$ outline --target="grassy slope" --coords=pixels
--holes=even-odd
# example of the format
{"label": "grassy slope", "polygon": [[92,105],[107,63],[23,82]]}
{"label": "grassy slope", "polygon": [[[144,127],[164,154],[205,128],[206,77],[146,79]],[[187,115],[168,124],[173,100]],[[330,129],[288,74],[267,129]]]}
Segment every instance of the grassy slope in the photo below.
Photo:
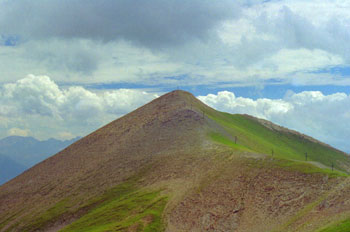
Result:
{"label": "grassy slope", "polygon": [[[144,190],[137,186],[137,178],[133,177],[109,190],[102,195],[91,199],[77,208],[73,207],[76,200],[68,198],[60,201],[43,213],[34,217],[27,218],[28,224],[22,231],[34,231],[41,228],[45,228],[49,224],[58,220],[65,215],[72,215],[76,214],[80,211],[86,212],[83,216],[61,230],[66,232],[71,231],[128,231],[129,227],[134,227],[136,231],[162,231],[164,227],[162,220],[162,213],[167,202],[167,196],[160,196],[160,191],[156,191]],[[6,221],[1,227],[6,225]],[[12,227],[7,230],[11,231]]]}
{"label": "grassy slope", "polygon": [[163,228],[161,217],[164,208],[167,201],[167,197],[161,197],[159,192],[155,191],[151,191],[137,190],[133,183],[126,182],[117,186],[104,195],[97,201],[103,202],[82,217],[65,228],[62,231],[66,232],[71,231],[127,231],[129,227],[134,227],[139,231],[161,231]]}
{"label": "grassy slope", "polygon": [[335,223],[320,230],[318,231],[321,232],[349,232],[350,230],[350,219],[348,219],[343,221]]}
{"label": "grassy slope", "polygon": [[[240,150],[250,150],[259,153],[272,154],[272,150],[276,158],[280,158],[304,161],[306,151],[308,154],[308,161],[316,161],[325,165],[326,166],[331,166],[334,162],[334,167],[339,170],[346,171],[338,164],[350,162],[348,159],[343,153],[328,147],[310,141],[295,134],[270,130],[258,122],[243,115],[233,115],[231,114],[207,110],[207,116],[222,126],[230,136],[226,136],[218,133],[211,133],[210,136],[213,140]],[[233,136],[238,136],[237,144],[234,144]]]}

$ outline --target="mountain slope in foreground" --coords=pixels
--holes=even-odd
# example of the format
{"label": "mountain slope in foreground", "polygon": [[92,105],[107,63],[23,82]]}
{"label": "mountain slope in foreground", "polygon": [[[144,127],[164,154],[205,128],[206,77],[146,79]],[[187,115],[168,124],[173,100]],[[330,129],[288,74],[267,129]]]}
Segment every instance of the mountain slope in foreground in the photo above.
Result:
{"label": "mountain slope in foreground", "polygon": [[[307,136],[247,115],[235,115],[219,112],[205,105],[188,92],[174,91],[155,100],[83,138],[59,153],[37,165],[0,187],[0,231],[242,231],[349,231],[350,205],[350,179],[346,173],[350,171],[350,161],[346,154]],[[308,161],[304,161],[307,152]]]}

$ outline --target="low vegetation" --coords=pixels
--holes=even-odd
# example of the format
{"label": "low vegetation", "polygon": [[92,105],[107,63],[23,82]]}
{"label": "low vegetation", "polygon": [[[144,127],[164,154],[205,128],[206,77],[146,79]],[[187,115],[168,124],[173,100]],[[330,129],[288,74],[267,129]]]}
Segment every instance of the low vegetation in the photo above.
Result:
{"label": "low vegetation", "polygon": [[128,231],[128,229],[133,228],[133,231],[160,231],[163,229],[162,218],[162,213],[167,201],[166,197],[160,195],[160,191],[150,191],[138,189],[133,181],[127,181],[110,190],[101,197],[90,201],[90,204],[94,204],[94,202],[102,202],[82,217],[62,230],[66,232],[71,231]]}
{"label": "low vegetation", "polygon": [[[128,231],[128,229],[133,228],[137,231],[161,231],[164,227],[162,220],[162,213],[167,201],[167,197],[161,195],[160,191],[144,190],[137,186],[136,182],[137,178],[132,178],[107,191],[102,195],[97,197],[93,197],[84,204],[76,208],[72,198],[67,198],[60,201],[38,216],[33,215],[22,220],[31,221],[22,229],[25,231],[34,231],[38,229],[43,228],[67,216],[69,217],[82,211],[84,212],[83,216],[79,218],[71,224],[61,230],[62,231]],[[16,224],[12,226],[18,226]]]}
{"label": "low vegetation", "polygon": [[[325,145],[311,141],[300,134],[293,133],[287,130],[281,131],[270,129],[266,127],[257,121],[244,115],[233,114],[224,113],[216,111],[207,111],[208,117],[216,122],[224,128],[228,135],[217,133],[218,132],[210,134],[211,139],[218,142],[240,150],[249,150],[258,153],[269,154],[277,158],[293,160],[305,161],[305,153],[307,153],[307,161],[315,161],[329,167],[333,164],[335,168],[342,171],[346,171],[341,164],[350,162],[348,158],[343,153]],[[235,135],[237,138],[237,144],[235,144],[234,139]]]}
{"label": "low vegetation", "polygon": [[346,220],[335,223],[332,224],[323,229],[319,230],[319,232],[349,232],[350,230],[350,219],[346,219]]}

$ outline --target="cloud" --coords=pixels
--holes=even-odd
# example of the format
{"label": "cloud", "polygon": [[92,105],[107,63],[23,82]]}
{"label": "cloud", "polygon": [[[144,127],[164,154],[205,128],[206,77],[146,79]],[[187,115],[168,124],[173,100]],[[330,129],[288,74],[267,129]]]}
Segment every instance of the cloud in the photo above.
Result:
{"label": "cloud", "polygon": [[342,56],[344,59],[349,60],[350,56],[346,51],[350,49],[350,45],[347,42],[350,38],[349,26],[350,20],[349,18],[343,18],[344,21],[339,20],[336,16],[336,12],[332,15],[326,16],[326,21],[319,19],[318,21],[314,22],[309,19],[300,12],[295,12],[290,8],[293,6],[281,6],[281,8],[276,11],[270,12],[263,11],[255,20],[254,24],[257,32],[270,35],[276,42],[276,44],[280,43],[284,48],[297,49],[302,48],[311,50],[318,49]]}
{"label": "cloud", "polygon": [[150,48],[160,48],[166,46],[172,46],[185,43],[193,39],[205,40],[216,25],[222,21],[236,16],[240,13],[237,6],[234,2],[225,0],[219,2],[207,0],[180,1],[176,0],[163,1],[159,0],[143,1],[131,0],[121,0],[117,1],[109,0],[96,1],[68,0],[61,1],[57,0],[48,1],[42,0],[34,1],[26,0],[0,1],[0,7],[2,14],[0,18],[0,34],[13,34],[35,39],[57,38],[72,39],[80,38],[104,41],[126,40]]}
{"label": "cloud", "polygon": [[[10,134],[28,135],[43,139],[51,137],[60,138],[68,138],[85,135],[107,123],[131,111],[157,97],[159,94],[136,89],[98,90],[93,91],[80,86],[61,87],[47,76],[39,76],[30,75],[15,82],[5,84],[0,87],[0,136],[6,136]],[[207,104],[219,110],[228,112],[249,114],[266,119],[281,125],[307,134],[341,149],[349,151],[348,138],[350,131],[350,96],[344,93],[338,93],[326,95],[318,91],[308,91],[297,93],[288,91],[282,99],[272,99],[264,98],[254,99],[238,97],[232,92],[226,91],[197,97]]]}
{"label": "cloud", "polygon": [[98,66],[103,55],[99,49],[99,45],[86,40],[77,40],[67,41],[55,39],[44,41],[29,41],[21,46],[24,58],[25,58],[29,61],[35,61],[37,66],[43,66],[50,70],[62,72],[81,74],[83,76],[88,76],[98,69]]}
{"label": "cloud", "polygon": [[[272,79],[277,77],[284,79],[299,73],[303,73],[313,70],[325,69],[330,66],[348,65],[350,60],[349,52],[350,46],[348,42],[350,38],[350,17],[339,4],[329,1],[310,1],[306,3],[305,1],[272,1],[264,3],[255,4],[242,10],[242,16],[237,20],[229,20],[218,29],[219,36],[221,40],[227,46],[226,51],[232,54],[231,58],[225,57],[231,65],[237,69],[244,70],[247,76],[256,76],[260,79]],[[344,8],[350,10],[350,1]]]}
{"label": "cloud", "polygon": [[183,74],[184,70],[181,64],[171,61],[163,54],[155,54],[147,49],[131,46],[129,44],[121,42],[103,44],[94,42],[89,40],[76,40],[70,41],[53,39],[44,42],[36,41],[30,41],[18,46],[10,47],[4,47],[0,49],[0,71],[1,69],[0,83],[4,83],[11,82],[22,79],[29,71],[38,75],[48,75],[53,80],[59,83],[77,84],[90,83],[108,83],[112,82],[121,83],[134,83],[141,82],[146,85],[162,82],[168,84],[163,77]]}
{"label": "cloud", "polygon": [[[41,138],[67,136],[67,131],[75,136],[80,135],[84,135],[113,120],[133,110],[158,96],[158,95],[145,92],[141,90],[121,89],[109,91],[97,92],[92,91],[79,86],[75,86],[64,88],[59,86],[47,76],[40,76],[28,75],[28,76],[14,83],[10,83],[3,85],[0,89],[0,118],[6,119],[7,124],[0,124],[0,134],[6,135],[5,131],[16,133],[27,131],[30,135]],[[21,128],[21,131],[17,129],[11,127]]]}
{"label": "cloud", "polygon": [[75,138],[75,136],[69,132],[65,131],[62,132],[61,131],[58,135],[58,138],[63,140],[67,140]]}
{"label": "cloud", "polygon": [[[240,86],[265,85],[279,83],[298,85],[350,85],[350,78],[332,72],[330,67],[349,66],[350,17],[348,13],[350,1],[292,1],[288,0],[280,1],[185,1],[175,0],[167,1],[153,0],[145,2],[135,1],[115,1],[105,0],[96,2],[76,0],[53,1],[3,0],[0,4],[0,45],[9,38],[15,38],[16,46],[1,46],[0,57],[1,83],[19,80],[28,73],[39,75],[47,75],[57,83],[64,84],[138,83],[150,86],[154,85],[166,87],[227,84]],[[178,76],[185,77],[180,79],[171,79]]]}
{"label": "cloud", "polygon": [[270,99],[262,98],[254,100],[249,98],[237,97],[233,92],[223,91],[216,94],[209,94],[205,96],[199,96],[198,98],[209,105],[219,110],[234,113],[248,114],[269,120],[280,125],[290,128],[312,136],[320,140],[330,144],[338,148],[349,151],[348,135],[350,134],[350,96],[344,93],[337,93],[329,95],[325,95],[318,91],[307,91],[299,93],[288,91],[283,99]]}
{"label": "cloud", "polygon": [[11,136],[24,136],[24,137],[29,135],[30,131],[29,133],[29,130],[26,130],[18,128],[12,128],[8,130],[8,135]]}

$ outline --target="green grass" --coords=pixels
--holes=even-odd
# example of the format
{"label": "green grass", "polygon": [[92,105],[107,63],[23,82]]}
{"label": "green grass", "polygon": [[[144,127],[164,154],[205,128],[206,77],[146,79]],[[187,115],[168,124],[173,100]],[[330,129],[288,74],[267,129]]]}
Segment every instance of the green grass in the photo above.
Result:
{"label": "green grass", "polygon": [[57,203],[43,214],[37,219],[33,225],[33,227],[38,228],[40,228],[45,224],[51,221],[54,221],[58,216],[63,214],[63,213],[68,211],[69,207],[69,198],[62,200]]}
{"label": "green grass", "polygon": [[63,232],[74,231],[84,231],[88,232],[97,231],[127,231],[129,227],[133,226],[137,227],[137,231],[162,231],[164,227],[162,221],[162,213],[168,198],[160,196],[160,191],[152,191],[138,190],[133,182],[127,182],[117,186],[109,191],[101,197],[91,200],[90,204],[94,202],[101,202],[98,206],[93,209],[76,221],[62,230]]}
{"label": "green grass", "polygon": [[210,138],[214,141],[218,143],[226,145],[237,150],[246,151],[251,151],[251,150],[247,148],[240,144],[238,144],[233,141],[227,137],[226,137],[219,133],[213,133],[213,132],[209,134]]}
{"label": "green grass", "polygon": [[81,214],[82,216],[69,225],[62,229],[62,231],[115,231],[127,231],[129,227],[133,226],[137,228],[137,231],[143,231],[147,232],[154,231],[162,231],[164,227],[162,220],[162,213],[167,202],[167,197],[161,196],[160,191],[152,191],[142,189],[136,184],[140,176],[137,175],[111,189],[99,196],[90,198],[82,205],[77,206],[79,199],[71,198],[66,198],[56,203],[45,211],[36,215],[30,215],[22,220],[28,222],[25,227],[20,230],[25,231],[34,231],[45,228],[51,224],[63,218],[68,218],[72,216]]}
{"label": "green grass", "polygon": [[290,133],[271,130],[254,120],[243,115],[236,115],[215,111],[211,111],[207,110],[206,114],[209,118],[215,121],[224,128],[231,137],[238,136],[237,144],[234,144],[234,141],[226,136],[218,133],[210,133],[210,137],[212,140],[237,149],[247,149],[258,153],[271,154],[274,152],[274,157],[287,159],[304,161],[306,151],[308,154],[308,161],[314,161],[319,162],[329,167],[334,163],[334,167],[339,170],[345,171],[339,164],[345,163],[350,166],[350,160],[346,155],[336,150],[320,144],[310,141],[302,136]]}
{"label": "green grass", "polygon": [[345,220],[340,222],[334,223],[332,225],[328,226],[327,227],[320,230],[317,232],[349,232],[350,230],[350,219]]}
{"label": "green grass", "polygon": [[250,163],[250,167],[257,168],[267,168],[271,169],[276,168],[282,168],[283,170],[287,170],[300,172],[308,174],[326,174],[330,177],[328,178],[343,177],[347,177],[348,175],[342,172],[338,171],[331,171],[330,169],[326,169],[320,168],[312,164],[301,161],[290,160],[286,159],[276,158],[272,160],[259,160],[259,162],[252,162]]}
{"label": "green grass", "polygon": [[[63,215],[65,214],[69,214],[71,212],[69,208],[70,208],[71,203],[70,198],[66,198],[58,202],[44,212],[36,215],[29,215],[21,219],[23,221],[27,221],[26,226],[20,230],[24,231],[34,231],[40,228],[42,228],[51,223],[55,221]],[[11,231],[12,227],[18,226],[16,223],[8,230]]]}
{"label": "green grass", "polygon": [[320,168],[312,164],[307,163],[303,162],[290,160],[282,159],[276,159],[276,164],[284,169],[288,169],[297,171],[310,174],[319,174],[317,173],[323,174],[327,174],[330,178],[335,177],[347,177],[348,175],[342,172],[334,170],[334,171],[327,169]]}
{"label": "green grass", "polygon": [[[22,213],[23,213],[24,210],[23,209],[15,213],[8,215],[4,217],[0,218],[1,222],[0,220],[1,223],[0,224],[0,230],[13,220],[19,215]],[[15,225],[13,225],[13,226],[8,229],[10,230],[12,228],[16,225],[19,223],[16,224],[15,222]]]}

